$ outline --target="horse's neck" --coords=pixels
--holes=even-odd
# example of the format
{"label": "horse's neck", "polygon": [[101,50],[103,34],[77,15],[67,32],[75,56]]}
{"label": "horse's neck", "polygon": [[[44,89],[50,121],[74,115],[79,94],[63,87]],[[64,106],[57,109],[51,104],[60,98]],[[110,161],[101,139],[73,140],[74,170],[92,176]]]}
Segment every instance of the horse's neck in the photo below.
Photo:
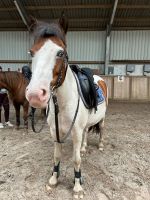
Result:
{"label": "horse's neck", "polygon": [[[70,97],[74,97],[72,96],[78,93],[77,88],[76,81],[72,72],[69,66],[68,65],[68,69],[67,70],[65,79],[63,83],[57,90],[57,97],[60,103],[61,102],[63,103],[60,106],[62,105],[63,107],[65,103],[68,104],[68,103],[73,101],[74,100]],[[78,96],[77,94],[76,96]]]}

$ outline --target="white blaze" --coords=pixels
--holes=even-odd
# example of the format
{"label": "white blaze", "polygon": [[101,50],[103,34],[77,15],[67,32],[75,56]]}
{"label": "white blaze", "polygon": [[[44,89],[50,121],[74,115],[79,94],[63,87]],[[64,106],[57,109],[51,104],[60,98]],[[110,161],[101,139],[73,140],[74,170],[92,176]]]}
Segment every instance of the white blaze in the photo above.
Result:
{"label": "white blaze", "polygon": [[50,40],[46,40],[46,41],[42,47],[37,51],[32,59],[32,78],[28,87],[29,90],[33,92],[44,86],[45,88],[49,89],[49,85],[52,79],[52,75],[54,66],[56,62],[56,57],[57,53],[59,50],[63,50],[62,47],[59,46],[55,43]]}

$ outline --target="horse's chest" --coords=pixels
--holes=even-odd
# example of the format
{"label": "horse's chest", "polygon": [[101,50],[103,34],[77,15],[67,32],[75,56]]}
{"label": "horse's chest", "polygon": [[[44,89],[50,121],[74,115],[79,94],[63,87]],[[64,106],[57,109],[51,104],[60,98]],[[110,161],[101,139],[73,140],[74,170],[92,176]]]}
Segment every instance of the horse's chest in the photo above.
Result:
{"label": "horse's chest", "polygon": [[[59,108],[58,118],[59,128],[61,132],[66,132],[67,127],[68,128],[68,130],[72,122],[73,118],[74,109],[72,109],[72,105],[68,106],[70,105],[67,106],[62,109],[63,108]],[[49,115],[47,121],[52,131],[53,129],[54,133],[56,129],[55,122],[55,109],[53,105],[50,105]]]}

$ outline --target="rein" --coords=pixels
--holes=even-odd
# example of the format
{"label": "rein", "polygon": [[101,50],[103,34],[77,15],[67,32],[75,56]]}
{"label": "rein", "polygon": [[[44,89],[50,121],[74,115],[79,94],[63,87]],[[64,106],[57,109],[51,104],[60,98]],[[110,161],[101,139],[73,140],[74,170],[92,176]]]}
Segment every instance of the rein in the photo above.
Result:
{"label": "rein", "polygon": [[35,127],[35,114],[34,116],[35,112],[32,108],[31,113],[31,125],[33,132],[38,133],[40,133],[44,127],[47,121],[47,116],[48,118],[47,113],[44,121],[44,122],[39,130],[38,131]]}
{"label": "rein", "polygon": [[64,143],[64,142],[66,139],[70,134],[76,119],[79,107],[80,97],[78,92],[78,101],[76,110],[74,116],[73,120],[69,129],[65,136],[60,140],[59,131],[59,123],[58,119],[59,109],[57,98],[57,96],[52,93],[54,92],[50,93],[52,94],[53,104],[54,102],[55,115],[55,119],[56,135],[56,139],[58,139],[54,142],[60,143]]}

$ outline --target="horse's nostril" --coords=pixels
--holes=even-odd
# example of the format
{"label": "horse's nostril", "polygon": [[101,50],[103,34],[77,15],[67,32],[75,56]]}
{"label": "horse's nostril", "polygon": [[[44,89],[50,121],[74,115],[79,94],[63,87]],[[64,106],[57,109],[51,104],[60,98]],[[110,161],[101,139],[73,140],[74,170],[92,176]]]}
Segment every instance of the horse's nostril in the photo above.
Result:
{"label": "horse's nostril", "polygon": [[42,89],[43,93],[43,96],[47,95],[46,94],[46,90],[44,89]]}

